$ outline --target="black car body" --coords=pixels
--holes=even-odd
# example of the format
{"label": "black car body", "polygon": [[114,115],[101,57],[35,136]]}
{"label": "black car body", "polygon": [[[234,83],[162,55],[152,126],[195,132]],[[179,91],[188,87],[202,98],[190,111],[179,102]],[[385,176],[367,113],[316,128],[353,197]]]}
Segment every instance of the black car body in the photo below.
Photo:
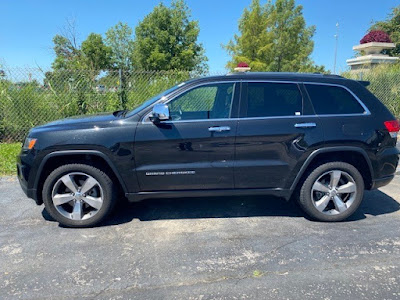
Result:
{"label": "black car body", "polygon": [[[324,163],[343,162],[355,167],[362,176],[364,189],[374,189],[387,184],[393,179],[399,159],[399,152],[396,146],[397,129],[395,118],[383,104],[359,82],[332,75],[281,73],[238,73],[229,75],[195,79],[179,85],[152,99],[133,111],[68,119],[54,122],[32,129],[18,159],[18,177],[24,192],[38,204],[43,204],[43,188],[46,180],[52,171],[64,165],[77,163],[91,165],[105,172],[117,188],[131,201],[139,201],[147,198],[258,194],[275,195],[289,200],[299,189],[311,172]],[[168,120],[163,120],[152,110],[167,109]],[[30,149],[28,143],[33,140],[35,145]]]}

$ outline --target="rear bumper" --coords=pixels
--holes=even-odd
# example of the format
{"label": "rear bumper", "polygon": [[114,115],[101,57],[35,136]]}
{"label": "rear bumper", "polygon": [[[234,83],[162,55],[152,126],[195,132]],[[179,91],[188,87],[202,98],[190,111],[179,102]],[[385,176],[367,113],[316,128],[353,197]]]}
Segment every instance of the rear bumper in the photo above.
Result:
{"label": "rear bumper", "polygon": [[371,189],[377,189],[384,186],[388,185],[394,178],[394,175],[390,176],[389,176],[382,178],[373,180]]}
{"label": "rear bumper", "polygon": [[400,152],[398,148],[394,147],[390,147],[392,148],[387,148],[377,154],[376,159],[373,163],[374,167],[374,171],[375,178],[372,178],[372,185],[371,189],[376,189],[384,186],[389,184],[394,178],[396,173],[399,162],[399,156]]}

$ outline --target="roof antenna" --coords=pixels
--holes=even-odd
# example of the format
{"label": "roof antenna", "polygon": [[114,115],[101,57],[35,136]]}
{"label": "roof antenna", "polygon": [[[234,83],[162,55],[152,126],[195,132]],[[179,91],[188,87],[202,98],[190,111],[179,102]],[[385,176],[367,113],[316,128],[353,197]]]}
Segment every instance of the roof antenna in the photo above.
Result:
{"label": "roof antenna", "polygon": [[339,24],[337,21],[336,26],[336,34],[334,36],[336,41],[335,42],[335,49],[334,60],[334,64],[333,73],[336,74],[337,57],[338,46],[339,32]]}

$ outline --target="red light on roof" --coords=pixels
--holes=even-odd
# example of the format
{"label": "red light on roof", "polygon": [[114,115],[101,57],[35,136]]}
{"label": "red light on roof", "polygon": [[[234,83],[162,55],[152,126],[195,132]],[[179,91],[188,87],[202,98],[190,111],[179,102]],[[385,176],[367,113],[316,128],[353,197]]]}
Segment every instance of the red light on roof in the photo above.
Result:
{"label": "red light on roof", "polygon": [[240,62],[236,68],[234,70],[238,72],[247,72],[251,70],[251,69],[248,64],[244,62]]}
{"label": "red light on roof", "polygon": [[248,64],[244,62],[240,62],[240,64],[239,62],[237,66],[241,68],[247,68],[250,66]]}

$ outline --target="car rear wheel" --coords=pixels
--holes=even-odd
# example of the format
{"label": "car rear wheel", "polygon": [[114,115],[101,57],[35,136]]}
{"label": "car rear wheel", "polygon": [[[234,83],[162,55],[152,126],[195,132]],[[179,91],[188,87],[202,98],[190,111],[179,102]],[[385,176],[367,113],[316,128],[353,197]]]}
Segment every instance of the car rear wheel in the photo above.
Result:
{"label": "car rear wheel", "polygon": [[344,220],[351,216],[357,209],[362,202],[364,189],[364,181],[359,171],[353,166],[347,163],[341,162],[330,162],[320,166],[310,173],[304,182],[301,188],[300,193],[299,203],[302,209],[312,218],[319,221],[335,222]]}
{"label": "car rear wheel", "polygon": [[47,178],[44,184],[42,195],[46,210],[54,219],[64,226],[73,227],[90,227],[95,225],[102,221],[111,211],[115,203],[115,189],[111,180],[107,174],[95,167],[83,164],[68,164],[60,167],[53,171]]}

